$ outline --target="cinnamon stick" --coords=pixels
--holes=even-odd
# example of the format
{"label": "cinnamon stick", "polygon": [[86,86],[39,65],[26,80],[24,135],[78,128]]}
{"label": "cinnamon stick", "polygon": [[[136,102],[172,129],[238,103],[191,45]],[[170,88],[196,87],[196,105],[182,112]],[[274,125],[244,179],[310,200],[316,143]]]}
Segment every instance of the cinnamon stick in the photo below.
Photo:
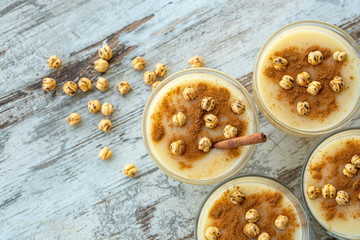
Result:
{"label": "cinnamon stick", "polygon": [[266,136],[264,133],[257,133],[255,134],[249,135],[225,140],[218,142],[213,145],[214,148],[225,149],[235,148],[237,147],[254,144],[266,142],[267,141],[267,137]]}

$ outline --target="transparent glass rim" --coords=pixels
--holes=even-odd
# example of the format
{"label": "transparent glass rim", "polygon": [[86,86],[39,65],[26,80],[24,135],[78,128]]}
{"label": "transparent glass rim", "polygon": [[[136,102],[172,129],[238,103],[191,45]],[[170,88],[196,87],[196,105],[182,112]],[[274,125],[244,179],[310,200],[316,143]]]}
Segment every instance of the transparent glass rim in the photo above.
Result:
{"label": "transparent glass rim", "polygon": [[204,206],[207,201],[215,191],[216,191],[221,187],[227,183],[234,180],[249,177],[253,177],[260,178],[272,181],[280,185],[281,185],[291,193],[299,203],[301,207],[306,218],[307,225],[308,239],[311,239],[310,220],[309,215],[306,208],[305,208],[304,204],[294,191],[284,184],[278,180],[274,178],[262,175],[256,174],[241,174],[243,175],[236,176],[228,179],[216,185],[206,196],[203,200],[199,208],[196,219],[195,220],[194,229],[195,239],[198,239],[198,228],[200,215],[203,210]]}
{"label": "transparent glass rim", "polygon": [[339,129],[349,123],[356,115],[360,109],[360,94],[355,105],[351,112],[340,122],[334,125],[324,129],[318,130],[306,130],[302,129],[300,130],[294,127],[288,125],[284,123],[279,120],[268,110],[263,101],[260,95],[258,87],[258,83],[257,70],[259,66],[260,57],[264,50],[275,37],[286,30],[290,29],[297,26],[304,26],[308,25],[326,28],[326,29],[330,30],[348,42],[353,49],[359,60],[360,58],[360,47],[352,37],[347,33],[343,30],[331,24],[325,22],[319,21],[308,20],[306,21],[300,21],[289,24],[281,28],[271,35],[265,42],[262,46],[257,55],[254,67],[253,74],[253,82],[254,98],[258,107],[260,111],[269,122],[274,126],[280,130],[289,134],[297,136],[308,137],[313,137],[321,135],[330,133]]}
{"label": "transparent glass rim", "polygon": [[259,131],[259,121],[258,112],[254,101],[248,92],[245,87],[236,80],[228,75],[220,71],[208,68],[193,68],[180,71],[171,75],[162,81],[154,90],[151,94],[147,101],[143,111],[142,120],[142,136],[144,144],[149,155],[156,165],[167,175],[179,181],[186,183],[198,185],[204,185],[217,183],[222,181],[232,176],[244,167],[254,153],[256,145],[251,145],[248,150],[246,154],[240,156],[244,156],[242,161],[241,161],[233,168],[224,174],[220,176],[211,179],[199,180],[185,178],[176,174],[165,167],[152,153],[149,148],[147,139],[146,134],[146,119],[148,112],[149,106],[160,89],[164,86],[169,82],[178,77],[186,74],[199,73],[204,73],[216,75],[217,74],[219,75],[239,89],[246,99],[250,106],[252,112],[253,124],[253,129],[250,129],[250,133],[255,133]]}
{"label": "transparent glass rim", "polygon": [[[325,226],[321,223],[318,220],[312,213],[310,209],[306,200],[305,193],[306,192],[304,188],[304,177],[307,165],[311,157],[314,152],[319,146],[330,138],[334,136],[348,131],[359,130],[360,132],[360,128],[352,127],[354,128],[347,128],[336,131],[322,138],[312,149],[307,156],[302,169],[301,176],[301,180],[300,187],[303,200],[307,211],[315,220],[327,233],[328,234],[339,239],[340,239],[344,240],[349,239],[344,236],[341,236],[331,231]],[[353,236],[349,236],[347,237],[351,237]]]}

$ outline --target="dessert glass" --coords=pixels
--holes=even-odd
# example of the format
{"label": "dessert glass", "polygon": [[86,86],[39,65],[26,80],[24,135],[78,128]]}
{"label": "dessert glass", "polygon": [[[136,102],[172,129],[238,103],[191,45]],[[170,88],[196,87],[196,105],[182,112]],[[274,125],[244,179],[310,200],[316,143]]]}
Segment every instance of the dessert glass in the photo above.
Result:
{"label": "dessert glass", "polygon": [[[303,21],[290,24],[278,30],[264,43],[257,56],[254,68],[253,81],[254,97],[260,111],[270,123],[280,130],[289,134],[304,137],[312,137],[332,132],[347,124],[358,112],[360,108],[359,84],[357,84],[360,72],[360,49],[356,42],[343,30],[335,26],[323,22],[315,21]],[[286,43],[286,37],[300,30],[316,34],[322,34],[327,37],[333,42],[333,46],[339,45],[351,55],[353,60],[350,62],[353,64],[350,68],[355,67],[357,70],[353,70],[357,75],[352,83],[355,86],[352,95],[351,104],[347,105],[346,112],[342,109],[333,114],[331,120],[317,126],[313,125],[304,117],[300,117],[305,120],[302,124],[301,119],[297,119],[294,125],[295,119],[301,116],[287,116],[283,109],[272,102],[265,99],[266,95],[262,89],[270,89],[262,87],[261,79],[265,79],[262,66],[267,60],[266,56],[271,53],[274,46],[279,47],[275,44],[283,41],[288,45],[293,44],[293,37]],[[346,102],[345,97],[341,99],[342,103]]]}
{"label": "dessert glass", "polygon": [[[155,163],[164,173],[173,178],[182,182],[193,184],[211,184],[219,182],[230,177],[244,167],[252,155],[255,149],[255,145],[244,146],[240,155],[232,167],[225,171],[208,178],[202,179],[191,178],[183,175],[180,171],[176,171],[169,166],[170,157],[161,157],[159,153],[156,150],[150,135],[150,124],[151,108],[154,108],[155,100],[158,95],[162,97],[161,93],[162,89],[166,93],[166,86],[169,84],[176,84],[176,81],[187,79],[190,79],[195,76],[206,77],[206,81],[215,81],[221,83],[221,85],[229,89],[231,88],[238,93],[239,97],[244,101],[248,112],[249,121],[248,128],[248,134],[253,134],[259,132],[259,124],[258,113],[253,100],[247,91],[239,82],[227,75],[219,71],[206,68],[194,68],[181,71],[170,76],[163,80],[160,85],[157,86],[150,96],[145,106],[142,121],[142,130],[143,140],[149,155]],[[214,171],[223,171],[221,169],[214,169]]]}
{"label": "dessert glass", "polygon": [[298,235],[298,239],[304,240],[307,239],[311,239],[310,235],[310,231],[309,218],[304,206],[297,196],[287,187],[278,181],[272,178],[267,177],[258,175],[243,175],[231,178],[222,183],[221,183],[214,188],[203,201],[199,209],[195,223],[195,231],[196,239],[204,239],[204,230],[206,227],[206,221],[208,213],[210,209],[216,200],[226,191],[234,186],[238,186],[241,188],[241,184],[253,184],[256,186],[263,186],[268,187],[273,190],[275,189],[284,195],[284,199],[288,199],[293,206],[298,216],[299,223],[300,223]]}
{"label": "dessert glass", "polygon": [[[314,202],[310,202],[318,199],[310,200],[307,195],[306,190],[308,185],[313,185],[307,183],[309,176],[307,175],[309,170],[309,166],[312,159],[318,159],[313,158],[322,150],[326,151],[326,146],[333,146],[329,145],[350,137],[355,137],[360,139],[360,128],[350,128],[335,132],[324,138],[314,147],[307,157],[302,170],[301,181],[301,190],[305,204],[307,210],[313,217],[325,230],[328,234],[339,239],[360,239],[360,234],[349,234],[345,232],[341,232],[337,229],[333,229],[330,225],[338,225],[334,228],[345,227],[340,225],[336,222],[336,219],[332,219],[329,224],[324,217],[324,213],[321,212],[319,207],[314,205]],[[360,222],[359,218],[355,219],[350,219],[353,223],[355,221]],[[338,206],[341,208],[346,208],[346,206]],[[317,198],[322,198],[322,194]],[[344,221],[339,224],[344,224]],[[333,150],[337,150],[335,149],[332,147]],[[340,188],[336,190],[341,190]]]}

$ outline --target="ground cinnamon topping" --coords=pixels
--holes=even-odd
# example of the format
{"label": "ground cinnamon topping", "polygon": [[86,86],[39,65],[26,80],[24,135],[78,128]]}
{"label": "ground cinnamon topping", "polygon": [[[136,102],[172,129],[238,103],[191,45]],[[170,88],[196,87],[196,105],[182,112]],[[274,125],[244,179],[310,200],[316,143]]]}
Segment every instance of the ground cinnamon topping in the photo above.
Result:
{"label": "ground cinnamon topping", "polygon": [[[247,211],[252,208],[256,209],[260,215],[260,219],[256,223],[260,229],[260,231],[269,233],[272,239],[283,240],[287,240],[294,239],[294,234],[297,228],[300,226],[294,208],[283,204],[284,196],[280,192],[273,190],[268,190],[252,194],[246,195],[245,200],[241,205],[235,205],[229,201],[229,195],[233,192],[228,190],[215,202],[210,211],[208,216],[212,221],[211,225],[217,227],[222,233],[219,240],[236,240],[249,239],[243,232],[243,226],[247,223],[244,217]],[[276,228],[274,223],[276,218],[280,214],[288,217],[290,221],[288,228],[284,231],[280,231]],[[235,189],[242,189],[237,186]]]}
{"label": "ground cinnamon topping", "polygon": [[[346,139],[343,147],[338,150],[332,155],[328,155],[322,158],[320,162],[315,165],[310,165],[309,170],[313,179],[320,181],[320,180],[324,179],[325,183],[329,183],[334,185],[338,191],[341,190],[346,191],[350,197],[350,203],[345,206],[339,206],[334,199],[321,199],[321,207],[325,215],[326,220],[330,221],[336,217],[345,220],[350,216],[355,219],[360,216],[360,210],[354,210],[356,212],[348,211],[348,207],[353,206],[359,206],[358,194],[360,193],[360,178],[359,174],[353,178],[346,177],[342,172],[345,164],[350,163],[353,156],[360,153],[360,139]],[[325,168],[329,170],[327,173],[321,170]],[[318,176],[323,176],[320,178],[316,177]]]}
{"label": "ground cinnamon topping", "polygon": [[[222,133],[222,129],[228,124],[235,126],[238,130],[238,136],[242,136],[246,133],[248,126],[247,121],[241,119],[241,115],[234,114],[230,107],[231,103],[229,90],[225,88],[216,86],[209,83],[201,82],[190,86],[196,90],[197,98],[191,101],[185,101],[182,96],[183,88],[178,87],[169,92],[162,100],[157,108],[157,112],[151,116],[152,124],[151,137],[154,142],[162,140],[166,134],[170,134],[168,145],[170,146],[171,142],[176,141],[180,139],[184,141],[186,146],[185,153],[180,156],[171,155],[169,150],[169,155],[177,160],[182,168],[188,168],[192,167],[191,162],[199,159],[206,155],[203,151],[199,150],[197,145],[200,138],[205,136],[210,138],[213,144],[219,141],[226,140]],[[218,126],[213,129],[204,128],[205,124],[203,118],[207,112],[217,116],[219,120]],[[185,126],[180,128],[173,126],[172,121],[172,116],[181,111],[187,116],[187,122]],[[210,113],[201,109],[201,100],[205,97],[212,97],[215,101],[215,107]],[[228,158],[224,160],[232,159],[241,155],[241,147],[235,149],[222,150],[227,154]],[[160,123],[164,120],[166,121],[165,126]]]}
{"label": "ground cinnamon topping", "polygon": [[[294,106],[292,111],[296,114],[296,104],[301,101],[302,102],[306,101],[310,104],[311,110],[307,117],[312,120],[317,119],[321,121],[328,117],[331,112],[337,110],[338,106],[336,100],[336,95],[339,94],[332,91],[329,86],[330,81],[336,76],[341,76],[340,72],[342,63],[332,59],[331,49],[316,46],[312,46],[307,49],[301,50],[297,47],[290,47],[283,50],[275,52],[275,56],[280,56],[284,58],[288,61],[288,65],[284,71],[277,71],[271,65],[264,70],[264,74],[277,84],[281,80],[283,75],[289,75],[295,79],[298,74],[304,71],[309,73],[312,81],[319,81],[323,87],[315,97],[306,92],[306,87],[301,87],[296,84],[289,90],[282,89],[279,85],[278,99],[283,100]],[[319,64],[314,66],[308,63],[308,52],[319,50],[322,52],[324,60]],[[344,90],[346,90],[346,85]]]}

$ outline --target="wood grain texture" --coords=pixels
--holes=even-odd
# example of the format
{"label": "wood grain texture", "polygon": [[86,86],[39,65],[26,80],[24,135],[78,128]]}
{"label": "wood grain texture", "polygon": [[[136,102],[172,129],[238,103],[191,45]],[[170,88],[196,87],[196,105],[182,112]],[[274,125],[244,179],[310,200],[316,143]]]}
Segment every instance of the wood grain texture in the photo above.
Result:
{"label": "wood grain texture", "polygon": [[[141,138],[141,114],[151,89],[142,82],[142,73],[132,70],[131,59],[139,55],[145,57],[147,62],[146,70],[151,70],[159,60],[168,66],[168,75],[188,67],[188,59],[196,54],[205,58],[205,66],[223,71],[238,80],[251,92],[252,71],[256,55],[264,41],[275,31],[286,24],[301,20],[313,19],[325,21],[340,26],[360,43],[360,24],[359,1],[283,1],[189,1],[139,1],[76,1],[17,0],[1,2],[0,7],[0,105],[0,217],[0,239],[194,239],[194,220],[202,200],[214,186],[193,186],[175,181],[158,169],[147,154]],[[252,159],[240,173],[255,173],[275,177],[291,187],[296,193],[300,195],[300,173],[305,157],[320,138],[298,138],[281,133],[260,116],[260,129],[268,135],[268,142],[258,146]],[[72,97],[65,95],[61,89],[65,81],[78,79],[83,76],[88,77],[94,82],[98,76],[104,76],[110,81],[110,89],[103,93],[95,89]],[[96,99],[113,103],[115,110],[110,118],[114,128],[108,133],[98,132],[97,125],[102,117],[87,112],[87,101]],[[97,48],[109,43],[115,53],[108,72],[101,74],[94,71],[92,64],[97,57]],[[47,93],[41,89],[41,79],[48,76],[55,78],[58,84],[55,91]],[[130,161],[139,168],[139,174],[133,179],[124,178],[122,167]],[[48,68],[45,61],[52,54],[58,55],[63,61],[62,67],[55,71]],[[65,117],[72,112],[78,112],[82,118],[81,124],[75,128],[68,127]],[[116,83],[126,79],[132,86],[130,93],[124,96],[117,94]],[[107,162],[98,159],[97,153],[104,145],[113,150],[113,158]],[[312,221],[314,239],[330,239],[316,223]],[[348,126],[359,126],[360,120],[357,116]]]}

